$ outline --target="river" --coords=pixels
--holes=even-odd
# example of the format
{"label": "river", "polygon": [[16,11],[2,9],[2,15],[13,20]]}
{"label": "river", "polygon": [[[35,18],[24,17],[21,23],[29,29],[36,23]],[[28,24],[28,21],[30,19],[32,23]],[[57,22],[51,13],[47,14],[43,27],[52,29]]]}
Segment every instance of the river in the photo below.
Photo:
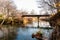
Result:
{"label": "river", "polygon": [[[21,27],[17,27],[17,31],[15,32],[16,33],[16,37],[14,38],[14,40],[36,40],[36,38],[32,38],[32,34],[38,32],[38,31],[41,31],[44,37],[46,38],[49,39],[49,37],[52,32],[52,29],[49,29],[49,30],[48,29],[44,29],[44,28],[21,28]],[[4,34],[3,34],[3,31],[0,30],[0,37],[2,37]],[[13,37],[13,34],[10,33],[9,35],[12,37],[8,39],[9,40],[9,39],[12,40],[11,38]],[[10,30],[12,32],[13,30],[16,30],[16,28],[14,27],[15,29],[12,29],[10,28]],[[5,28],[5,30],[7,29]],[[12,36],[11,35],[12,35]]]}
{"label": "river", "polygon": [[15,40],[37,40],[34,38],[32,38],[32,34],[38,32],[36,31],[41,31],[44,37],[48,39],[49,39],[50,34],[52,33],[52,29],[48,29],[50,30],[46,29],[34,28],[18,28],[17,33],[17,35]]}

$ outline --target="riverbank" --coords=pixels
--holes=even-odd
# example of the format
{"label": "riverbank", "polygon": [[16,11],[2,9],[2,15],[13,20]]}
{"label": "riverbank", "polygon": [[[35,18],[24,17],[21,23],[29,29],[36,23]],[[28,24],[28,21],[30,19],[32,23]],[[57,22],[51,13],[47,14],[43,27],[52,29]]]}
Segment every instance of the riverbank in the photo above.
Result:
{"label": "riverbank", "polygon": [[12,16],[7,17],[6,15],[2,14],[0,14],[0,24],[5,25],[22,25],[23,22],[22,17]]}

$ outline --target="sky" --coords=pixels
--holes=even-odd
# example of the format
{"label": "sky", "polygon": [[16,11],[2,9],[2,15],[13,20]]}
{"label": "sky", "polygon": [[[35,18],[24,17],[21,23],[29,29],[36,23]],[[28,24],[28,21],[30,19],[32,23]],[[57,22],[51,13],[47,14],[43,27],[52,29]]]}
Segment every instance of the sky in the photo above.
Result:
{"label": "sky", "polygon": [[18,10],[24,10],[30,12],[32,10],[33,10],[38,14],[39,14],[39,10],[36,0],[13,0],[15,4],[16,5]]}
{"label": "sky", "polygon": [[[46,13],[47,11],[50,15],[51,14],[51,10],[48,11],[48,9],[50,9],[48,5],[46,4],[42,5],[45,7],[43,8],[38,8],[38,6],[39,6],[37,1],[39,0],[13,0],[18,10],[21,10],[31,12],[33,9],[36,15],[39,14],[37,15],[41,14],[42,15]],[[41,0],[40,0],[41,2],[40,3],[43,1]],[[46,1],[47,1],[48,0],[46,0]]]}

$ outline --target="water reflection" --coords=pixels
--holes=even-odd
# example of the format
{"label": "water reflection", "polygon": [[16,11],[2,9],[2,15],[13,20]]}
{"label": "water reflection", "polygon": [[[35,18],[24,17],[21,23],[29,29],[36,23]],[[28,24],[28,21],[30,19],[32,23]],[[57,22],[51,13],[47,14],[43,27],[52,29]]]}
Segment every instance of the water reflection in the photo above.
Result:
{"label": "water reflection", "polygon": [[34,28],[18,28],[16,40],[37,40],[34,38],[32,38],[32,34],[35,33],[40,30],[43,34],[44,37],[49,38],[50,33],[51,35],[52,29],[48,29],[50,30],[46,29]]}

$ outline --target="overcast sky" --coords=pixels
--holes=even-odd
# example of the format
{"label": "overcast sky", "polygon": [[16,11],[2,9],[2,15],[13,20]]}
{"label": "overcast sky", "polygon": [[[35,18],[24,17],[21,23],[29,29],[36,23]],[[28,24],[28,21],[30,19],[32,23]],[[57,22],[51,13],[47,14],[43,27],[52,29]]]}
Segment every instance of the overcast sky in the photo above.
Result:
{"label": "overcast sky", "polygon": [[[50,6],[49,6],[46,4],[42,3],[42,4],[44,7],[45,8],[41,7],[43,8],[38,8],[38,3],[36,1],[38,0],[13,0],[16,5],[18,10],[24,10],[30,12],[31,10],[35,10],[34,11],[36,14],[45,14],[47,11],[50,15],[52,12]],[[48,2],[50,1],[46,0],[44,0]],[[40,3],[44,1],[40,0],[41,2]],[[53,10],[54,12],[56,11],[54,10]],[[51,2],[53,3],[52,0]],[[48,11],[48,9],[49,9],[49,10]],[[39,12],[40,12],[41,13],[39,13]]]}
{"label": "overcast sky", "polygon": [[38,8],[36,0],[13,0],[17,7],[17,9],[21,10],[22,9],[27,11],[31,11],[32,9],[36,11],[34,12],[37,12],[38,15],[39,13],[39,8]]}

